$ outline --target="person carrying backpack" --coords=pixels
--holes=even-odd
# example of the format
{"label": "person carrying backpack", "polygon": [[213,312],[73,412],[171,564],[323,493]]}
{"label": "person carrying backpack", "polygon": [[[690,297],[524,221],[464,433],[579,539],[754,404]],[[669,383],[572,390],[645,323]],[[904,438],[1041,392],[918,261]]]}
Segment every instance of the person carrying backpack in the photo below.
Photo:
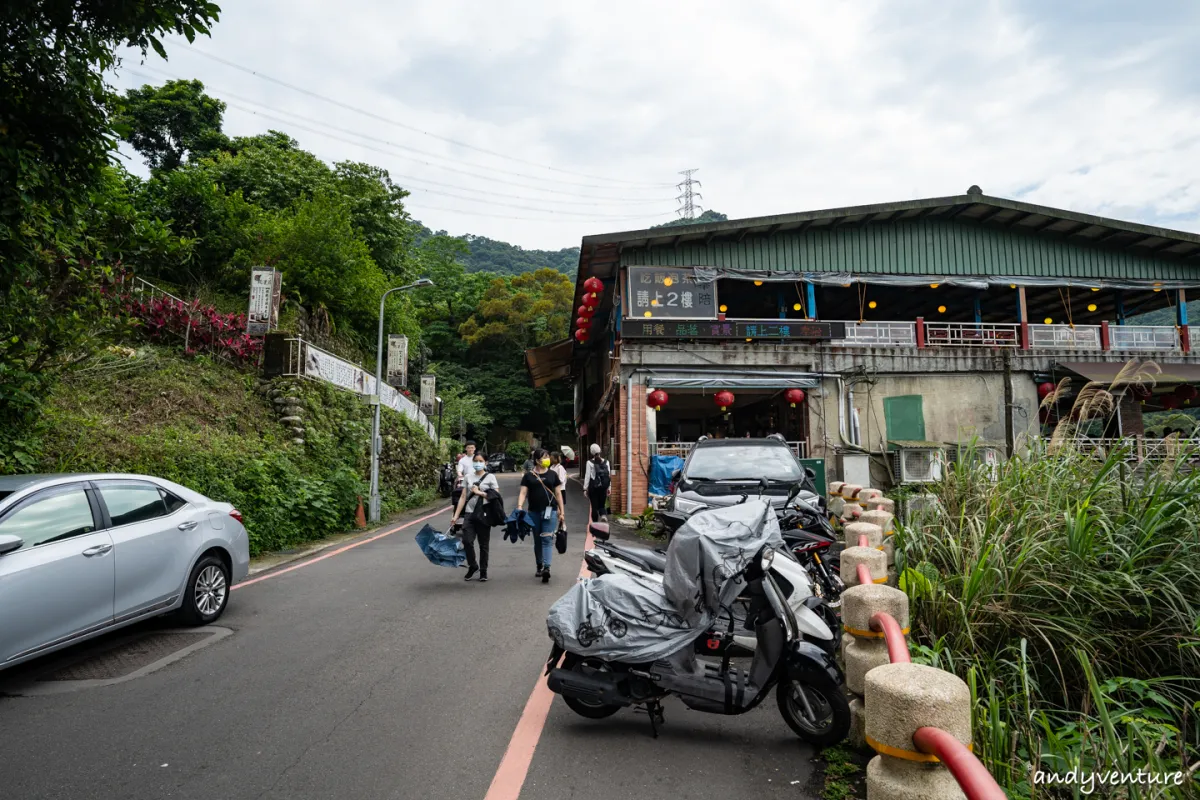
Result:
{"label": "person carrying backpack", "polygon": [[[480,506],[487,502],[489,490],[499,492],[499,484],[494,475],[488,472],[485,458],[482,453],[474,455],[470,463],[471,472],[464,480],[462,495],[457,505],[451,525],[457,525],[465,510],[466,516],[463,520],[463,544],[467,560],[468,570],[464,580],[470,581],[478,571],[480,583],[488,580],[488,569],[491,527]],[[476,540],[479,544],[479,556],[477,561],[475,547]]]}
{"label": "person carrying backpack", "polygon": [[589,449],[591,457],[588,461],[585,469],[584,488],[591,505],[591,514],[590,518],[592,522],[599,522],[604,515],[607,499],[611,493],[611,468],[608,461],[603,458],[601,454],[602,450],[599,444],[593,443]]}

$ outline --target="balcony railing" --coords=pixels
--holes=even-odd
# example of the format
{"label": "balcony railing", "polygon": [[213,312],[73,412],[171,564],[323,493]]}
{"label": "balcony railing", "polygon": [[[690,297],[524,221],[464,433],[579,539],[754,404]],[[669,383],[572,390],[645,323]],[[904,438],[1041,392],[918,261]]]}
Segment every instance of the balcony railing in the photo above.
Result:
{"label": "balcony railing", "polygon": [[925,323],[925,338],[927,346],[934,347],[1003,347],[1016,348],[1020,346],[1020,324],[996,323]]}
{"label": "balcony railing", "polygon": [[916,324],[912,322],[847,322],[845,326],[846,337],[840,343],[851,346],[902,346],[913,347],[917,345],[916,332]]}
{"label": "balcony railing", "polygon": [[1179,339],[1177,329],[1172,326],[1109,326],[1110,350],[1123,351],[1146,351],[1173,352],[1179,350]]}
{"label": "balcony railing", "polygon": [[1063,325],[1029,324],[1030,345],[1032,348],[1097,350],[1102,350],[1101,326],[1082,325],[1076,326]]}
{"label": "balcony railing", "polygon": [[1123,448],[1126,452],[1125,460],[1130,462],[1161,461],[1175,458],[1183,454],[1189,455],[1191,461],[1200,458],[1200,438],[1177,438],[1157,439],[1142,437],[1117,438],[1077,437],[1066,442],[1083,453],[1093,453],[1102,456]]}

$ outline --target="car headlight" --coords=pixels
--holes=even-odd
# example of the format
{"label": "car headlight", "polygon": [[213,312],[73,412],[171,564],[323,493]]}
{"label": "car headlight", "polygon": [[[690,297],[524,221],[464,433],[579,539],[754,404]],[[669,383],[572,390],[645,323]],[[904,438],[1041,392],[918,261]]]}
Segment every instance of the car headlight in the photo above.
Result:
{"label": "car headlight", "polygon": [[680,513],[689,515],[696,512],[707,508],[706,504],[681,497],[676,497],[675,501],[674,510]]}

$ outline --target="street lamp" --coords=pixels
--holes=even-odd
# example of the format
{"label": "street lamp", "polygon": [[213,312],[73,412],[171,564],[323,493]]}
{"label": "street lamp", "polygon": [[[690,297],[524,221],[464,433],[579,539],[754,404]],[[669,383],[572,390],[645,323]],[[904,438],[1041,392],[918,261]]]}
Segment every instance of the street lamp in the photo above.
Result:
{"label": "street lamp", "polygon": [[443,418],[444,404],[442,399],[440,396],[435,398],[438,405],[438,422],[437,427],[438,447],[440,450],[441,444],[442,418]]}
{"label": "street lamp", "polygon": [[383,384],[383,374],[384,320],[386,298],[392,293],[422,287],[429,287],[435,284],[427,278],[422,278],[414,283],[385,291],[381,297],[378,329],[376,379],[376,392],[372,400],[374,407],[371,446],[371,466],[369,508],[369,517],[371,522],[380,522],[379,472],[379,456],[381,448],[380,425],[381,410],[380,406],[381,388]]}

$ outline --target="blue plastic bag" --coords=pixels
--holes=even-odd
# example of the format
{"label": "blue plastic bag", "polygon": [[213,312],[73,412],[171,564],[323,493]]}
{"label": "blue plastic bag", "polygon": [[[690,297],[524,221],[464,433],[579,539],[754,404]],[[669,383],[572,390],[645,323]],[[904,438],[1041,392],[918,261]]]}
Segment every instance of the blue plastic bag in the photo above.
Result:
{"label": "blue plastic bag", "polygon": [[683,468],[684,458],[677,456],[664,456],[656,455],[651,458],[649,474],[649,495],[666,496],[671,493],[672,476],[675,470]]}
{"label": "blue plastic bag", "polygon": [[415,538],[422,551],[431,563],[439,566],[454,567],[460,567],[465,563],[466,557],[461,540],[446,533],[437,531],[427,523],[418,533]]}

